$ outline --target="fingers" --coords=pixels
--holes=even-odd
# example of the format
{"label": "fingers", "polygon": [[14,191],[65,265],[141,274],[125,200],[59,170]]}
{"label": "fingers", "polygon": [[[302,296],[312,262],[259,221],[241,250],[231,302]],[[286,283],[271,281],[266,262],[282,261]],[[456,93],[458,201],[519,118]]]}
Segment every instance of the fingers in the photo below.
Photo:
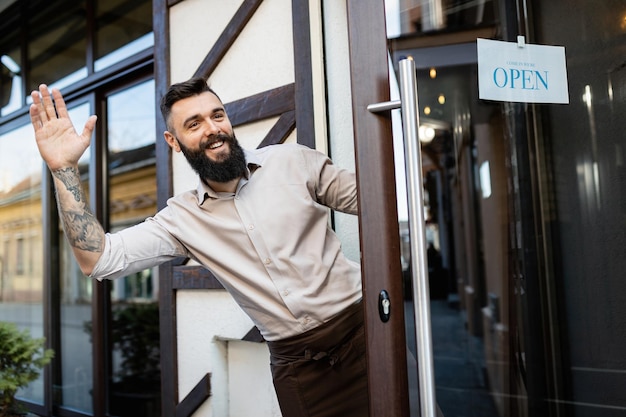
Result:
{"label": "fingers", "polygon": [[39,113],[37,105],[33,103],[30,107],[29,111],[31,122],[36,132],[38,130],[42,127],[42,123],[41,120],[39,116]]}
{"label": "fingers", "polygon": [[89,140],[95,127],[96,122],[97,120],[97,116],[93,115],[91,116],[90,116],[85,124],[83,131],[81,135],[85,139]]}
{"label": "fingers", "polygon": [[39,86],[39,91],[41,95],[41,100],[45,114],[49,120],[57,118],[57,115],[53,101],[48,88],[44,83]]}
{"label": "fingers", "polygon": [[[41,128],[45,122],[49,120],[48,114],[45,108],[44,97],[47,96],[49,104],[52,105],[47,86],[43,84],[39,86],[39,91],[35,90],[31,92],[31,97],[33,101],[30,107],[29,111],[32,123],[35,129]],[[56,113],[52,116],[56,119]]]}
{"label": "fingers", "polygon": [[66,105],[63,98],[61,93],[58,89],[54,88],[51,91],[54,102],[56,109],[56,114],[58,114],[58,117],[69,117],[69,116]]}
{"label": "fingers", "polygon": [[[48,121],[59,119],[70,119],[68,109],[61,93],[58,89],[54,88],[49,91],[47,85],[41,84],[38,90],[31,92],[31,97],[33,101],[29,109],[31,122],[36,132],[42,128]],[[96,116],[91,116],[86,123],[81,136],[85,138],[90,138],[95,126],[97,118]]]}
{"label": "fingers", "polygon": [[50,91],[47,85],[41,84],[38,90],[31,91],[31,97],[34,103],[30,106],[36,108],[36,113],[39,117],[42,123],[48,120],[54,119],[58,117],[68,117],[67,108],[61,93],[58,89],[54,88]]}
{"label": "fingers", "polygon": [[42,127],[44,120],[42,120],[41,113],[43,109],[43,106],[41,102],[40,96],[38,91],[31,92],[31,97],[33,101],[29,109],[30,118],[34,128],[37,130]]}

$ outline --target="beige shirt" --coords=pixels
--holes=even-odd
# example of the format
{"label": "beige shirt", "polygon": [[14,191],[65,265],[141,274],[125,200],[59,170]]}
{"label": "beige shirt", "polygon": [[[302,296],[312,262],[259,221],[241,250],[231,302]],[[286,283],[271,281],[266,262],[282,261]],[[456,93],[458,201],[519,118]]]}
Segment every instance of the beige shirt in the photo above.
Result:
{"label": "beige shirt", "polygon": [[343,256],[339,239],[329,227],[329,208],[352,214],[358,213],[355,174],[337,167],[323,154],[300,145],[277,145],[246,152],[248,176],[240,180],[236,193],[217,193],[201,182],[196,189],[171,198],[166,208],[140,224],[113,234],[107,234],[105,249],[91,276],[102,280],[120,277],[181,256],[195,259],[215,275],[257,326],[266,340],[277,340],[299,334],[318,326],[361,298],[360,266]]}

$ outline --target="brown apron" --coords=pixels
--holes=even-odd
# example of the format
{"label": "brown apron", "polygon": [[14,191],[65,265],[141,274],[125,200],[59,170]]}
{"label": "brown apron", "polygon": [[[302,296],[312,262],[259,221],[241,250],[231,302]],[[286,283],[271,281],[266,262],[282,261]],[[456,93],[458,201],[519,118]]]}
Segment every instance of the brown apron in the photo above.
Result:
{"label": "brown apron", "polygon": [[323,325],[299,335],[278,341],[268,342],[271,355],[271,368],[275,388],[283,417],[368,417],[368,388],[362,302],[359,302],[345,310]]}

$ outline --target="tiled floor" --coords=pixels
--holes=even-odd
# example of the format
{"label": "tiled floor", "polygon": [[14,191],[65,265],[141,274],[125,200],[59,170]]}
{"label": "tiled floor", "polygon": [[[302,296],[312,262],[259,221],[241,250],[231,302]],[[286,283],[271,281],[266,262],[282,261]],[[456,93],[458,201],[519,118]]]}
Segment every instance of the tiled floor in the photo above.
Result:
{"label": "tiled floor", "polygon": [[[447,300],[431,300],[431,312],[436,391],[437,402],[445,417],[497,417],[497,413],[492,399],[488,389],[485,373],[482,339],[469,335],[466,330],[464,317],[455,305]],[[410,350],[415,356],[415,337],[413,307],[411,302],[405,302],[405,318],[407,325],[407,342]],[[411,378],[410,372],[412,415],[418,416],[419,412],[414,407],[417,388],[414,383],[418,378]]]}

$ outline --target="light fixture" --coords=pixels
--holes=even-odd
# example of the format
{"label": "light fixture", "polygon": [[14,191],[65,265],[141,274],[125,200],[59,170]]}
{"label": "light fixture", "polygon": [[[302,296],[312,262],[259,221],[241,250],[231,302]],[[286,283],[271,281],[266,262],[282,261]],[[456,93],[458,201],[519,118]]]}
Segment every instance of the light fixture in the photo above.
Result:
{"label": "light fixture", "polygon": [[435,135],[435,129],[433,127],[424,125],[420,125],[418,130],[418,134],[420,142],[425,143],[429,143],[434,139]]}
{"label": "light fixture", "polygon": [[19,74],[20,70],[20,68],[18,64],[8,55],[2,55],[0,58],[0,62],[5,65],[6,68],[10,70],[13,74]]}
{"label": "light fixture", "polygon": [[425,106],[427,107],[424,107],[423,111],[425,115],[430,115],[431,111],[431,110],[430,106]]}
{"label": "light fixture", "polygon": [[437,72],[435,68],[434,67],[430,69],[429,74],[429,75],[431,79],[435,79],[437,75]]}
{"label": "light fixture", "polygon": [[438,101],[441,105],[445,104],[446,99],[445,98],[444,94],[440,94],[438,97]]}

